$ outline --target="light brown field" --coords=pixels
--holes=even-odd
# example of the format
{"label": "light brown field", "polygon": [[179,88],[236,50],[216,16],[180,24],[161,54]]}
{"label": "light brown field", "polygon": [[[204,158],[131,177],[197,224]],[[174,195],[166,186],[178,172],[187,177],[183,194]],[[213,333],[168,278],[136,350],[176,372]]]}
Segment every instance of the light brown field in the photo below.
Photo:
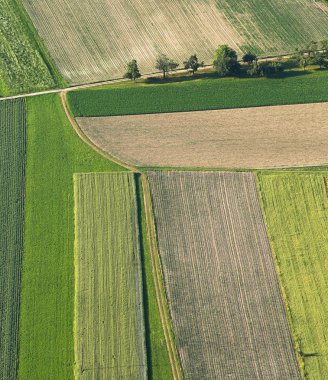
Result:
{"label": "light brown field", "polygon": [[23,3],[39,33],[65,79],[72,83],[79,83],[109,79],[123,76],[127,62],[132,59],[138,59],[142,73],[155,72],[154,63],[158,53],[165,53],[181,63],[190,55],[197,53],[200,59],[212,63],[214,49],[220,44],[227,43],[238,50],[243,41],[241,37],[227,21],[217,7],[215,0],[178,0],[174,1],[136,0],[102,0],[98,2],[73,0],[46,0],[38,1],[23,0]]}
{"label": "light brown field", "polygon": [[259,168],[319,165],[328,163],[328,103],[279,106],[222,110],[123,116],[79,118],[77,120],[82,130],[96,145],[125,162],[139,166],[186,167]]}

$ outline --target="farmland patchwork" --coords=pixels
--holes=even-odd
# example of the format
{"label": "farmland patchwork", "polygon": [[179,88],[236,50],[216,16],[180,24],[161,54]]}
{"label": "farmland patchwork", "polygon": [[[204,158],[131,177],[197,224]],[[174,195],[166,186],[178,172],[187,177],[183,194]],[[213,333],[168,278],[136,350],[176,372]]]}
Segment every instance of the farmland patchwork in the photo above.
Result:
{"label": "farmland patchwork", "polygon": [[0,224],[1,228],[0,239],[0,378],[8,380],[16,379],[18,363],[19,335],[20,297],[21,285],[21,268],[23,252],[24,199],[25,185],[26,130],[25,100],[14,100],[0,102],[0,182]]}
{"label": "farmland patchwork", "polygon": [[159,249],[163,268],[166,291],[179,353],[186,379],[223,379],[232,378],[255,379],[300,379],[300,374],[274,264],[263,219],[254,176],[248,173],[189,172],[148,172],[152,194]]}
{"label": "farmland patchwork", "polygon": [[74,175],[75,197],[76,238],[75,245],[75,273],[76,281],[75,308],[75,369],[76,379],[118,379],[141,380],[147,378],[147,364],[142,293],[142,282],[139,235],[135,183],[134,175],[130,173],[110,174],[78,174]]}

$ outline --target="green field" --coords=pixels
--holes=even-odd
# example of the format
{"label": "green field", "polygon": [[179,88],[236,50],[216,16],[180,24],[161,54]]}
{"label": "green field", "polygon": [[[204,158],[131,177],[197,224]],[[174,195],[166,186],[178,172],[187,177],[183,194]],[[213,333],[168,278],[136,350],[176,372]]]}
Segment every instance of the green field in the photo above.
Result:
{"label": "green field", "polygon": [[327,299],[328,289],[328,238],[327,234],[328,216],[328,201],[324,178],[328,176],[328,172],[296,173],[289,172],[278,174],[258,174],[258,181],[264,213],[272,248],[285,292],[291,322],[297,347],[300,355],[303,359],[306,379],[328,379],[328,318],[328,303]]}
{"label": "green field", "polygon": [[64,83],[51,61],[36,32],[29,18],[19,0],[0,0],[1,15],[0,30],[0,96],[45,89],[55,87]]}
{"label": "green field", "polygon": [[74,283],[73,249],[74,241],[74,227],[73,210],[74,206],[73,185],[73,176],[74,172],[121,171],[121,167],[108,161],[97,154],[81,141],[68,122],[61,106],[59,96],[53,94],[40,97],[27,98],[28,151],[27,156],[26,183],[25,233],[22,287],[19,379],[24,380],[53,380],[73,378],[73,305]]}
{"label": "green field", "polygon": [[328,38],[328,20],[327,13],[328,7],[324,5],[324,1],[298,0],[285,0],[281,1],[263,0],[217,0],[217,6],[244,39],[245,43],[243,47],[244,51],[250,50],[260,55],[269,56],[293,52],[297,48],[305,47],[311,41],[320,41]]}
{"label": "green field", "polygon": [[137,192],[139,227],[141,235],[141,253],[143,273],[143,281],[145,316],[146,339],[148,359],[148,376],[149,380],[171,380],[173,379],[168,355],[162,326],[157,303],[152,274],[151,259],[147,236],[147,228],[141,181],[139,176],[136,182]]}
{"label": "green field", "polygon": [[0,379],[16,379],[17,371],[17,360],[19,345],[18,337],[19,333],[19,315],[21,280],[21,268],[23,248],[24,204],[24,192],[26,145],[26,125],[25,100],[0,101],[0,203],[0,224],[1,228],[0,239]]}
{"label": "green field", "polygon": [[186,111],[246,107],[328,101],[328,71],[314,71],[307,73],[299,72],[287,72],[280,78],[226,78],[200,79],[175,83],[149,84],[142,83],[134,84],[111,85],[100,89],[73,91],[68,93],[68,97],[73,113],[77,116],[102,116]]}
{"label": "green field", "polygon": [[147,357],[146,353],[142,280],[137,203],[134,173],[90,174],[74,174],[75,202],[75,340],[75,379],[113,379],[142,380],[147,378]]}

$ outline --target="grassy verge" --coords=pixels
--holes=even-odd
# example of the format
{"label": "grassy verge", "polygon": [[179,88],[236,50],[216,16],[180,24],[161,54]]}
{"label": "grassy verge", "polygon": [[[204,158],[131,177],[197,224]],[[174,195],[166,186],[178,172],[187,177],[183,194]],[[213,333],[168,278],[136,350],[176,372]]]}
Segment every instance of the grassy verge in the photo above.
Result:
{"label": "grassy verge", "polygon": [[191,111],[213,109],[263,106],[287,104],[293,104],[328,101],[328,70],[313,70],[311,71],[287,71],[276,77],[266,78],[208,78],[208,74],[186,81],[171,82],[156,84],[148,84],[144,81],[134,83],[123,83],[119,85],[112,85],[96,89],[87,89],[68,92],[68,99],[74,116],[98,116],[168,112]]}
{"label": "grassy verge", "polygon": [[284,291],[296,347],[300,358],[304,365],[304,371],[306,379],[321,379],[328,378],[328,339],[326,333],[328,329],[328,304],[326,295],[328,291],[328,239],[327,234],[328,212],[328,199],[324,179],[328,176],[328,172],[289,172],[271,173],[267,171],[258,173],[258,182],[263,210],[269,236],[279,275]]}
{"label": "grassy verge", "polygon": [[21,268],[23,252],[24,202],[25,165],[26,153],[26,122],[25,103],[24,99],[0,102],[0,206],[0,224],[1,228],[0,239],[0,379],[12,380],[16,379],[18,366],[19,332],[19,321],[21,278]]}
{"label": "grassy verge", "polygon": [[1,55],[0,68],[0,96],[12,95],[19,93],[28,92],[47,89],[65,85],[65,84],[49,55],[43,45],[34,27],[25,10],[19,0],[0,0],[0,5],[2,12],[2,21],[0,24],[0,51]]}
{"label": "grassy verge", "polygon": [[147,231],[145,209],[143,199],[143,193],[140,175],[136,179],[136,187],[137,193],[139,230],[141,235],[140,244],[141,242],[141,253],[143,277],[143,296],[145,312],[145,319],[146,339],[148,362],[148,374],[149,380],[171,380],[172,378],[171,368],[167,351],[163,329],[159,313],[156,297],[152,273],[152,269],[150,253],[147,236]]}
{"label": "grassy verge", "polygon": [[22,282],[19,379],[52,380],[73,378],[73,312],[74,278],[73,252],[74,240],[74,226],[73,211],[74,207],[73,186],[73,174],[77,172],[97,172],[120,171],[124,169],[100,156],[80,140],[67,120],[57,94],[27,98],[28,151],[27,155],[26,186],[25,230],[23,273]]}

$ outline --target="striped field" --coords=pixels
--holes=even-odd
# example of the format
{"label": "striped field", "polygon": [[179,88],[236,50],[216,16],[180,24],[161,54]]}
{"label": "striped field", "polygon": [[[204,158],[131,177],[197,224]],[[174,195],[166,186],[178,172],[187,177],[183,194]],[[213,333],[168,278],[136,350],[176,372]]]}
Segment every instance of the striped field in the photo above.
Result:
{"label": "striped field", "polygon": [[300,374],[277,277],[258,198],[255,177],[249,173],[181,172],[148,172],[150,182],[159,247],[169,305],[179,354],[186,379],[300,379]]}
{"label": "striped field", "polygon": [[0,102],[0,224],[1,228],[0,237],[0,379],[11,380],[17,378],[19,339],[19,325],[21,278],[21,267],[23,251],[24,201],[25,180],[26,130],[25,101],[20,100]]}
{"label": "striped field", "polygon": [[260,174],[258,178],[264,212],[272,247],[280,273],[289,307],[290,317],[299,352],[303,359],[306,379],[312,380],[327,379],[328,375],[328,250],[328,237],[327,233],[328,217],[328,207],[327,186],[324,179],[328,177],[328,172],[314,173],[294,173],[288,172],[277,174]]}
{"label": "striped field", "polygon": [[142,293],[142,282],[135,182],[134,175],[130,173],[120,173],[116,174],[78,174],[74,176],[76,226],[75,227],[75,274],[76,278],[75,311],[75,371],[76,379],[142,380],[147,378],[147,365]]}

